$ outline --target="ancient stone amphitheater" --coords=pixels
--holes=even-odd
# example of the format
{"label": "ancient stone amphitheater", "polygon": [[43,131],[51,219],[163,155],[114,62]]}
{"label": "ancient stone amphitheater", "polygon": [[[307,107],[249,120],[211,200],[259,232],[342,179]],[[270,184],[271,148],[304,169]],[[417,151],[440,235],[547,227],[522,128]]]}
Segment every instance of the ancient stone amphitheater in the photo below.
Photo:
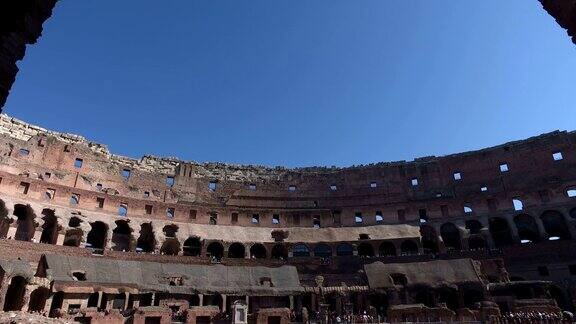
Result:
{"label": "ancient stone amphitheater", "polygon": [[[554,132],[477,151],[451,155],[344,168],[319,167],[294,169],[193,162],[147,156],[137,160],[111,154],[105,146],[79,136],[46,130],[0,114],[0,306],[6,312],[40,313],[31,322],[47,316],[85,323],[195,323],[224,322],[244,323],[420,321],[502,322],[546,319],[550,323],[569,319],[576,297],[576,132]],[[4,102],[17,71],[16,62],[24,56],[25,44],[35,42],[56,1],[52,0],[1,1],[0,7],[0,102]],[[575,1],[541,1],[544,6],[573,37],[576,18]],[[24,321],[22,313],[0,313],[1,320]]]}

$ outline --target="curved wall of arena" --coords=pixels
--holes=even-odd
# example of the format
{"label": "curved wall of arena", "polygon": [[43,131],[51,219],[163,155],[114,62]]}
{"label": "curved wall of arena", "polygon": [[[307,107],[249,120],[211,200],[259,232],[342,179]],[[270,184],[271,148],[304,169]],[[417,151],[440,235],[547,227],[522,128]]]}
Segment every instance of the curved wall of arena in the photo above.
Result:
{"label": "curved wall of arena", "polygon": [[0,119],[0,197],[4,204],[2,234],[8,237],[75,246],[92,245],[96,248],[181,254],[189,254],[193,238],[195,255],[215,254],[209,244],[216,242],[222,246],[214,248],[226,258],[234,243],[239,243],[244,257],[287,257],[299,255],[394,255],[496,247],[510,244],[573,238],[576,234],[571,224],[576,213],[572,188],[576,188],[576,132],[555,132],[486,149],[441,157],[427,157],[408,162],[403,161],[344,168],[318,167],[295,169],[187,162],[172,158],[143,157],[139,160],[113,155],[103,145],[90,142],[79,136],[49,131],[3,115]]}

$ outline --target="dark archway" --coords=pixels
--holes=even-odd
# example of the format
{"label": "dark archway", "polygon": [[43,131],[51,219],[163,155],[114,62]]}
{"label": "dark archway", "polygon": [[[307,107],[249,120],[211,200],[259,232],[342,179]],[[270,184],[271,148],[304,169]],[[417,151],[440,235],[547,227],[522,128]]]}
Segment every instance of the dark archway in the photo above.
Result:
{"label": "dark archway", "polygon": [[482,291],[474,289],[468,289],[463,292],[463,298],[464,306],[470,309],[478,309],[477,304],[485,300],[484,295]]}
{"label": "dark archway", "polygon": [[452,249],[453,250],[460,250],[462,249],[460,232],[456,225],[452,223],[446,223],[441,226],[440,230],[442,239],[444,243],[444,245],[448,250]]}
{"label": "dark archway", "polygon": [[430,287],[426,286],[423,286],[419,285],[419,286],[412,288],[416,290],[414,294],[413,295],[414,302],[418,304],[423,304],[428,307],[434,307],[436,306],[436,302],[435,295],[433,291]]}
{"label": "dark archway", "polygon": [[35,230],[36,225],[34,221],[35,217],[32,207],[20,204],[16,204],[14,208],[13,214],[17,217],[17,229],[15,235],[15,240],[24,241],[29,241],[33,238]]}
{"label": "dark archway", "polygon": [[202,244],[199,238],[197,237],[190,237],[184,241],[183,250],[183,254],[186,256],[200,256],[201,254],[201,248]]}
{"label": "dark archway", "polygon": [[94,249],[98,249],[100,250],[105,248],[107,237],[108,226],[104,223],[100,221],[95,222],[90,224],[91,225],[91,229],[87,236],[87,243],[86,247]]}
{"label": "dark archway", "polygon": [[414,241],[410,240],[405,240],[401,245],[401,254],[404,255],[417,255],[418,253],[418,247],[416,243]]}
{"label": "dark archway", "polygon": [[475,236],[471,236],[468,240],[468,246],[469,250],[483,250],[488,248],[486,240],[480,235],[473,235]]}
{"label": "dark archway", "polygon": [[351,244],[347,243],[339,243],[336,249],[336,255],[339,256],[353,256],[354,252],[353,247]]}
{"label": "dark archway", "polygon": [[293,257],[309,257],[310,255],[310,251],[307,245],[305,244],[295,244],[292,248],[292,253]]}
{"label": "dark archway", "polygon": [[42,231],[40,241],[40,243],[51,244],[56,244],[57,241],[59,228],[57,219],[55,215],[54,210],[48,209],[44,209],[42,212],[44,224],[42,226]]}
{"label": "dark archway", "polygon": [[511,232],[508,223],[505,219],[498,217],[494,217],[489,220],[489,230],[493,239],[494,243],[496,247],[500,247],[507,246],[513,244],[513,240]]}
{"label": "dark archway", "polygon": [[372,245],[368,243],[362,243],[357,246],[358,256],[363,257],[373,257],[375,256],[374,249]]}
{"label": "dark archway", "polygon": [[326,244],[320,243],[321,244],[317,244],[314,248],[314,256],[316,257],[327,258],[332,256],[332,250],[330,246]]}
{"label": "dark archway", "polygon": [[529,215],[525,214],[521,214],[514,217],[514,222],[516,226],[521,243],[536,242],[540,242],[540,236],[537,224],[533,217]]}
{"label": "dark archway", "polygon": [[64,240],[63,245],[66,246],[79,247],[82,241],[83,236],[83,232],[82,229],[78,228],[74,228],[66,231]]}
{"label": "dark archway", "polygon": [[64,300],[64,292],[60,291],[57,291],[53,296],[51,305],[50,310],[50,317],[56,317],[56,310],[58,310],[62,308]]}
{"label": "dark archway", "polygon": [[437,302],[446,304],[448,308],[454,311],[459,310],[460,306],[459,298],[457,290],[452,288],[446,287],[440,287],[436,292],[437,298]]}
{"label": "dark archway", "polygon": [[161,253],[167,255],[173,255],[171,256],[177,255],[180,251],[180,243],[177,239],[173,238],[169,238],[164,241],[160,250]]}
{"label": "dark archway", "polygon": [[279,259],[284,260],[288,258],[288,250],[286,246],[282,244],[277,244],[272,248],[271,257],[274,259]]}
{"label": "dark archway", "polygon": [[99,297],[99,293],[97,292],[95,292],[91,294],[90,295],[87,302],[87,306],[88,308],[95,307],[97,308],[99,306],[98,303]]}
{"label": "dark archway", "polygon": [[48,297],[50,292],[48,288],[40,287],[36,289],[30,294],[29,305],[29,312],[40,312],[44,311]]}
{"label": "dark archway", "polygon": [[385,241],[380,244],[379,249],[379,256],[390,257],[397,256],[397,252],[396,247],[392,242],[390,242]]}
{"label": "dark archway", "polygon": [[482,223],[480,221],[476,220],[467,220],[465,223],[465,228],[468,229],[470,235],[480,234],[483,227]]}
{"label": "dark archway", "polygon": [[21,276],[16,276],[12,278],[7,290],[5,297],[4,311],[18,311],[22,310],[23,305],[24,301],[24,296],[27,283],[26,279]]}
{"label": "dark archway", "polygon": [[224,248],[222,244],[218,242],[211,242],[207,247],[207,253],[210,254],[208,255],[217,259],[221,259],[223,257],[224,253]]}
{"label": "dark archway", "polygon": [[563,215],[557,211],[550,210],[543,213],[540,218],[541,218],[544,228],[548,235],[550,239],[554,239],[567,240],[571,238],[567,223],[566,222]]}
{"label": "dark archway", "polygon": [[426,225],[422,225],[420,228],[421,239],[422,241],[423,250],[425,254],[439,254],[439,247],[438,236],[436,231],[433,227]]}
{"label": "dark archway", "polygon": [[143,252],[147,253],[154,252],[156,247],[156,242],[153,230],[152,223],[143,223],[140,230],[139,237],[137,241],[137,245],[136,250],[138,252]]}
{"label": "dark archway", "polygon": [[572,208],[569,213],[569,214],[572,219],[576,219],[576,207],[574,208]]}
{"label": "dark archway", "polygon": [[133,243],[132,233],[132,229],[130,228],[129,223],[125,220],[118,220],[114,223],[116,223],[116,227],[113,231],[112,236],[112,241],[113,245],[112,249],[115,251],[131,251]]}
{"label": "dark archway", "polygon": [[250,254],[251,258],[260,259],[265,259],[267,256],[267,251],[263,244],[254,244],[250,249]]}
{"label": "dark archway", "polygon": [[245,258],[246,253],[245,252],[245,247],[243,244],[239,243],[236,242],[231,244],[228,249],[228,258]]}

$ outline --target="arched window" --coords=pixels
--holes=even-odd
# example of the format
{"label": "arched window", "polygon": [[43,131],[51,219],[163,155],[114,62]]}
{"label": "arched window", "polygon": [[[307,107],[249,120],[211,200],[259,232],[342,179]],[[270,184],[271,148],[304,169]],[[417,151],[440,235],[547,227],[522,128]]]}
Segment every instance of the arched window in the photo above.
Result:
{"label": "arched window", "polygon": [[195,237],[189,237],[184,243],[183,250],[183,254],[186,256],[200,256],[201,252],[201,242],[199,238]]}
{"label": "arched window", "polygon": [[358,245],[357,249],[358,253],[358,256],[365,257],[374,257],[374,250],[371,244],[367,243],[362,243]]}
{"label": "arched window", "polygon": [[539,232],[538,227],[535,221],[530,215],[525,214],[521,214],[514,217],[514,222],[516,226],[521,243],[527,243],[536,242],[540,241],[540,236]]}
{"label": "arched window", "polygon": [[252,246],[250,249],[250,254],[252,258],[259,259],[265,259],[267,256],[267,252],[265,247],[264,246],[264,245],[258,243],[253,245]]}
{"label": "arched window", "polygon": [[324,244],[320,243],[322,244],[317,244],[314,249],[314,256],[319,257],[325,258],[333,256],[332,255],[332,251],[331,247],[326,244]]}
{"label": "arched window", "polygon": [[307,245],[303,244],[295,244],[292,248],[292,253],[293,257],[309,257],[310,255],[310,251]]}
{"label": "arched window", "polygon": [[461,243],[460,232],[458,228],[452,223],[446,223],[442,225],[440,230],[442,239],[446,248],[456,250],[461,250]]}
{"label": "arched window", "polygon": [[496,247],[501,247],[513,244],[512,236],[507,222],[505,219],[498,217],[494,217],[489,220],[489,230],[493,239],[494,243]]}
{"label": "arched window", "polygon": [[549,236],[549,240],[563,240],[570,239],[571,237],[568,227],[563,215],[557,211],[550,210],[545,212],[541,215],[541,219],[545,230]]}
{"label": "arched window", "polygon": [[353,256],[353,247],[351,244],[345,243],[340,243],[337,247],[336,252],[337,256]]}
{"label": "arched window", "polygon": [[230,245],[228,251],[228,258],[244,258],[245,256],[245,246],[239,243],[234,243]]}
{"label": "arched window", "polygon": [[395,245],[393,243],[384,241],[386,242],[382,242],[379,247],[379,256],[389,257],[392,256],[396,256],[397,254]]}
{"label": "arched window", "polygon": [[272,258],[277,259],[287,259],[288,257],[288,251],[286,247],[282,244],[276,244],[272,249]]}
{"label": "arched window", "polygon": [[418,253],[418,247],[416,243],[414,241],[410,240],[405,240],[401,245],[401,254],[404,255],[417,255]]}

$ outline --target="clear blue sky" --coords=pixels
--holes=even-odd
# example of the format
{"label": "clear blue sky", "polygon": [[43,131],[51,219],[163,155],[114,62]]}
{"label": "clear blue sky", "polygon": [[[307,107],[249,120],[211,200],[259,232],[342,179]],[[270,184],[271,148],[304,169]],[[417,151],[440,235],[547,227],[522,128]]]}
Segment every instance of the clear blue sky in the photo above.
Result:
{"label": "clear blue sky", "polygon": [[113,153],[136,157],[146,154],[177,157],[188,160],[294,166],[329,165],[343,166],[448,154],[491,146],[556,130],[576,130],[576,47],[536,0],[429,1],[419,0],[162,0],[61,0],[39,43],[29,49],[4,112],[47,128],[81,134],[90,139],[107,144]]}

